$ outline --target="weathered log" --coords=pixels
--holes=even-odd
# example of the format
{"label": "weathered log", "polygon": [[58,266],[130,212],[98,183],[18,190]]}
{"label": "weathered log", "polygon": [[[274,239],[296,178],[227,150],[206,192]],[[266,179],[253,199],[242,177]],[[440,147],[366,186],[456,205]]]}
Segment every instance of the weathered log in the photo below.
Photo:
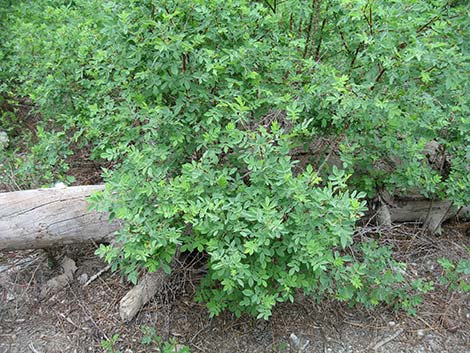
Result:
{"label": "weathered log", "polygon": [[41,248],[64,245],[74,243],[85,242],[90,240],[101,241],[109,237],[121,227],[119,221],[109,222],[107,214],[89,211],[86,198],[95,192],[103,189],[105,185],[91,185],[89,186],[63,187],[22,191],[4,193],[0,193],[0,250],[11,250]]}
{"label": "weathered log", "polygon": [[[470,207],[456,207],[449,201],[413,200],[404,200],[402,201],[395,201],[391,207],[387,207],[383,204],[379,210],[379,215],[383,218],[382,214],[388,212],[390,215],[390,220],[392,223],[415,222],[422,223],[426,230],[433,234],[441,234],[441,224],[450,219],[456,218],[462,220],[470,220]],[[386,207],[388,211],[384,212],[384,207]]]}

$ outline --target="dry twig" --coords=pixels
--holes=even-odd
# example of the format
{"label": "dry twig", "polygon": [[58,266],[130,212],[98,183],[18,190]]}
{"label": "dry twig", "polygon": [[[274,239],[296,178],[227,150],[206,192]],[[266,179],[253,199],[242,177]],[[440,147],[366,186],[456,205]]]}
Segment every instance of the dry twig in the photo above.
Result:
{"label": "dry twig", "polygon": [[100,276],[104,273],[111,269],[111,264],[109,264],[97,273],[91,277],[90,278],[84,285],[84,287],[86,287]]}
{"label": "dry twig", "polygon": [[372,349],[375,350],[377,350],[384,345],[390,342],[396,338],[404,332],[404,330],[400,328],[401,329],[399,329],[391,335],[387,337],[383,338],[383,339],[376,343]]}

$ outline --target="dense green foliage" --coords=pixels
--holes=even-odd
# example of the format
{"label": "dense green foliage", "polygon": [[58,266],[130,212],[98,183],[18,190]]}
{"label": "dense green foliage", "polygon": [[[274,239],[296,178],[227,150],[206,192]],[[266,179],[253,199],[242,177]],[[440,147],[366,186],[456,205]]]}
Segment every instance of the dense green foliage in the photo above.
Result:
{"label": "dense green foliage", "polygon": [[[353,242],[354,223],[364,210],[363,197],[384,189],[394,192],[417,192],[432,198],[449,198],[459,205],[470,203],[470,81],[470,13],[466,2],[410,0],[381,2],[367,0],[285,1],[280,4],[250,1],[175,1],[171,0],[85,1],[42,0],[0,5],[3,41],[0,50],[0,91],[5,99],[28,96],[42,115],[33,149],[26,157],[15,151],[16,143],[24,137],[14,133],[16,123],[9,113],[2,116],[2,128],[10,133],[11,144],[0,157],[0,163],[19,169],[18,178],[28,185],[52,182],[65,175],[71,146],[92,148],[92,159],[111,161],[115,167],[104,172],[108,191],[94,198],[96,208],[106,210],[126,223],[118,238],[123,248],[104,247],[99,251],[135,281],[141,268],[168,268],[176,250],[207,253],[209,269],[199,294],[214,315],[226,308],[267,318],[274,303],[293,299],[293,290],[299,288],[320,298],[326,295],[353,303],[368,305],[399,300],[406,309],[412,306],[413,298],[407,296],[407,288],[394,285],[404,281],[402,266],[390,260],[390,250],[371,244],[359,244],[359,257],[354,258],[345,251]],[[438,142],[438,163],[430,163],[422,152],[430,141]],[[312,143],[324,137],[331,143],[322,151],[313,151]],[[342,162],[328,163],[337,150]]]}

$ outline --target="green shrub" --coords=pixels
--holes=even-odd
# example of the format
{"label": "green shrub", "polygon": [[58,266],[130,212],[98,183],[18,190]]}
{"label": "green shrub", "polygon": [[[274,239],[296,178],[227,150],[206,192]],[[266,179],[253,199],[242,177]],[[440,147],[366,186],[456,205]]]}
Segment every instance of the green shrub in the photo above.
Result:
{"label": "green shrub", "polygon": [[437,261],[441,266],[443,270],[443,273],[440,277],[440,283],[446,286],[450,290],[455,291],[470,292],[470,259],[461,259],[456,263],[446,258],[442,258]]}
{"label": "green shrub", "polygon": [[[123,249],[103,247],[98,252],[135,282],[141,268],[167,270],[177,249],[207,253],[208,271],[197,298],[206,301],[213,316],[225,308],[267,318],[276,302],[291,300],[295,289],[365,305],[400,301],[408,310],[415,302],[403,282],[401,265],[390,260],[390,250],[361,244],[362,260],[347,256],[345,249],[353,244],[354,223],[364,210],[363,198],[385,188],[393,192],[417,192],[433,198],[449,198],[457,204],[469,203],[470,126],[469,121],[469,9],[459,2],[406,0],[382,3],[340,0],[318,2],[291,0],[278,3],[247,1],[196,1],[178,0],[79,1],[40,0],[0,5],[4,38],[0,52],[0,93],[32,99],[42,116],[38,155],[52,155],[45,165],[52,175],[61,175],[69,145],[93,146],[92,159],[112,161],[114,168],[104,172],[108,190],[94,197],[95,207],[124,220],[124,226],[118,237]],[[438,142],[438,163],[430,163],[422,152],[428,142]],[[325,137],[330,145],[322,152],[314,154],[311,143]],[[338,163],[325,163],[337,150],[341,159]],[[30,168],[18,169],[31,174]]]}
{"label": "green shrub", "polygon": [[144,334],[141,343],[148,346],[151,345],[156,346],[157,351],[163,353],[191,353],[189,347],[181,345],[178,345],[174,339],[171,339],[167,341],[163,341],[162,337],[157,334],[155,328],[150,326],[142,326],[141,329],[142,333]]}
{"label": "green shrub", "polygon": [[104,349],[105,353],[123,353],[119,350],[116,350],[115,347],[117,343],[119,340],[119,334],[114,334],[112,337],[106,340],[102,340],[101,345],[102,348]]}

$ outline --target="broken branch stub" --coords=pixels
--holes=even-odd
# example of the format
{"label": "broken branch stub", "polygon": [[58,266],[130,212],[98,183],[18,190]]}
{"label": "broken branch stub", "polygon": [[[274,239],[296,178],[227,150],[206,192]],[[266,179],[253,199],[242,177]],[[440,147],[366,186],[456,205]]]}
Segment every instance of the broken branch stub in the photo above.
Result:
{"label": "broken branch stub", "polygon": [[142,307],[150,301],[163,286],[167,278],[166,273],[161,269],[155,272],[144,275],[136,286],[129,291],[120,301],[120,315],[122,320],[126,322],[132,320]]}

